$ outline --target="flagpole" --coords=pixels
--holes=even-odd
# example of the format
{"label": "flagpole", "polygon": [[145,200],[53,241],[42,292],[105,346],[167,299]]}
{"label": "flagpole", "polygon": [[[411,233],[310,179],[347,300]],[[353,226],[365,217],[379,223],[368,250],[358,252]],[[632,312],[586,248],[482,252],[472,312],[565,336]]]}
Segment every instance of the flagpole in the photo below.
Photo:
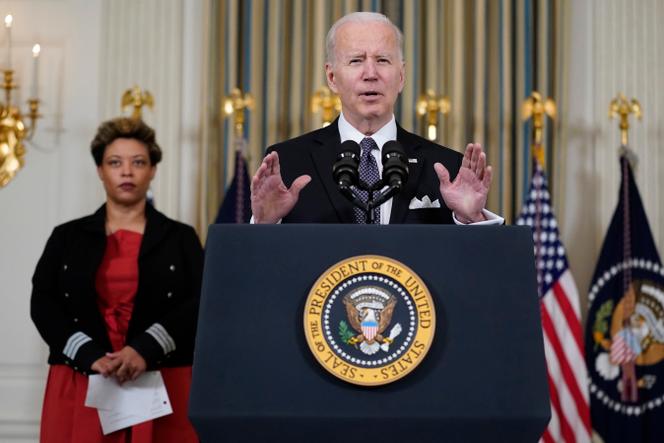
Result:
{"label": "flagpole", "polygon": [[[556,108],[555,103],[551,98],[543,100],[542,96],[538,91],[533,91],[529,97],[525,99],[522,105],[522,119],[525,121],[532,118],[533,128],[531,150],[532,176],[534,177],[538,166],[544,170],[545,165],[545,161],[543,139],[543,128],[546,115],[550,116],[553,119],[556,115]],[[535,201],[536,208],[532,227],[534,234],[536,257],[536,269],[538,281],[538,291],[540,296],[542,296],[543,280],[542,269],[538,265],[543,258],[542,253],[542,243],[541,234],[542,230],[541,221],[542,216],[541,199],[537,198]],[[535,188],[535,192],[542,193],[542,183],[533,183]]]}
{"label": "flagpole", "polygon": [[[618,118],[621,135],[621,154],[624,158],[621,162],[623,211],[622,210],[623,224],[623,263],[627,263],[632,259],[629,187],[629,167],[628,158],[630,151],[628,145],[629,117],[631,113],[641,120],[642,114],[640,103],[634,98],[630,101],[620,92],[611,102],[609,108],[609,118]],[[628,265],[623,268],[623,298],[622,327],[626,334],[632,335],[631,319],[635,311],[636,301],[636,295],[634,290],[631,269]],[[635,363],[638,355],[634,355],[634,357],[621,362],[623,387],[621,394],[622,401],[638,402],[638,389]]]}
{"label": "flagpole", "polygon": [[[249,188],[248,177],[246,177],[246,165],[245,156],[247,152],[247,140],[244,135],[245,125],[245,112],[253,110],[254,106],[254,101],[253,96],[249,93],[244,93],[238,88],[233,88],[228,96],[224,97],[223,107],[223,111],[227,118],[231,118],[233,122],[233,140],[235,165],[234,181],[231,185],[224,199],[224,205],[234,200],[231,212],[224,215],[224,220],[220,220],[223,205],[217,218],[216,222],[224,222],[245,223],[245,214],[248,209],[245,204]],[[234,190],[233,194],[230,193]]]}

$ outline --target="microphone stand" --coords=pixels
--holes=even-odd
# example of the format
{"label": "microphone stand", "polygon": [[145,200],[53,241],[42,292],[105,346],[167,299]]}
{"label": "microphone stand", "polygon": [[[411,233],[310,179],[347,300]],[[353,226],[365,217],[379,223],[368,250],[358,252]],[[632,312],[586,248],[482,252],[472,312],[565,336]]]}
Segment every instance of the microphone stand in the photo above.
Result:
{"label": "microphone stand", "polygon": [[402,182],[399,180],[391,185],[383,191],[379,192],[377,197],[374,198],[375,192],[384,187],[386,185],[382,179],[372,186],[367,186],[365,182],[360,181],[359,188],[368,192],[367,203],[363,202],[357,195],[355,190],[350,186],[340,186],[339,188],[342,193],[354,206],[358,207],[364,211],[366,215],[366,224],[373,224],[375,220],[375,215],[374,210],[398,193],[402,186]]}
{"label": "microphone stand", "polygon": [[[383,155],[383,163],[385,176],[381,178],[372,186],[359,179],[359,145],[352,141],[346,141],[340,146],[341,152],[333,167],[333,176],[342,195],[356,207],[362,210],[366,216],[366,224],[373,224],[375,220],[374,210],[398,193],[404,185],[408,177],[408,165],[401,145],[395,141],[386,142],[386,151]],[[366,203],[357,193],[361,190],[367,193]]]}

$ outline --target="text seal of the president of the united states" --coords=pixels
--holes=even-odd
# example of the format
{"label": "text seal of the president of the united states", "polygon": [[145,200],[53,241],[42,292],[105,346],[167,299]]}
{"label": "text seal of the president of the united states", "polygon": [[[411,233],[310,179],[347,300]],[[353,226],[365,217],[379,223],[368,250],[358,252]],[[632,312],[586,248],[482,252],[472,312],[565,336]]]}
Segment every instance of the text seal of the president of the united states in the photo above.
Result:
{"label": "text seal of the president of the united states", "polygon": [[304,329],[308,345],[318,362],[328,371],[340,379],[354,384],[371,386],[387,384],[405,376],[421,363],[431,346],[436,325],[435,309],[430,292],[420,277],[407,266],[391,258],[380,256],[367,255],[347,258],[333,265],[320,276],[313,286],[306,301],[304,313]]}

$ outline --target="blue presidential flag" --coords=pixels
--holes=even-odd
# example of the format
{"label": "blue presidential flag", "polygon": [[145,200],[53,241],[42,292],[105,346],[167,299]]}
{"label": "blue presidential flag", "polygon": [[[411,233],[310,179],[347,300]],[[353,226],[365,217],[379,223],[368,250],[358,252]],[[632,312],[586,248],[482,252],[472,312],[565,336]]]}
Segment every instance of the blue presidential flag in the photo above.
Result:
{"label": "blue presidential flag", "polygon": [[247,169],[247,165],[242,150],[238,149],[235,156],[235,169],[234,176],[225,196],[214,223],[249,223],[251,216],[250,187],[250,181]]}
{"label": "blue presidential flag", "polygon": [[598,440],[605,442],[664,442],[664,272],[626,153],[620,159],[622,178],[618,203],[605,238],[589,292],[589,309],[585,337],[586,359],[590,381],[589,389],[592,426]]}

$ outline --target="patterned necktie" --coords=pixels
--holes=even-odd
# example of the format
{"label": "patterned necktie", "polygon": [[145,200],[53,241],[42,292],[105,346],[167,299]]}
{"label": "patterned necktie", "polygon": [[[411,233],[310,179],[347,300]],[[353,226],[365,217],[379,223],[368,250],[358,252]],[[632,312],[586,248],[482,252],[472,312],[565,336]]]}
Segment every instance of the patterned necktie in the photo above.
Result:
{"label": "patterned necktie", "polygon": [[[372,153],[373,149],[378,150],[376,142],[371,137],[366,137],[360,142],[361,150],[361,156],[359,166],[359,178],[368,186],[372,186],[380,180],[380,175],[376,161]],[[366,224],[366,212],[358,207],[354,207],[354,212],[355,222],[359,224]],[[368,200],[368,192],[363,190],[357,189],[358,198],[366,203]],[[380,212],[379,208],[374,208],[374,224],[380,224]]]}

